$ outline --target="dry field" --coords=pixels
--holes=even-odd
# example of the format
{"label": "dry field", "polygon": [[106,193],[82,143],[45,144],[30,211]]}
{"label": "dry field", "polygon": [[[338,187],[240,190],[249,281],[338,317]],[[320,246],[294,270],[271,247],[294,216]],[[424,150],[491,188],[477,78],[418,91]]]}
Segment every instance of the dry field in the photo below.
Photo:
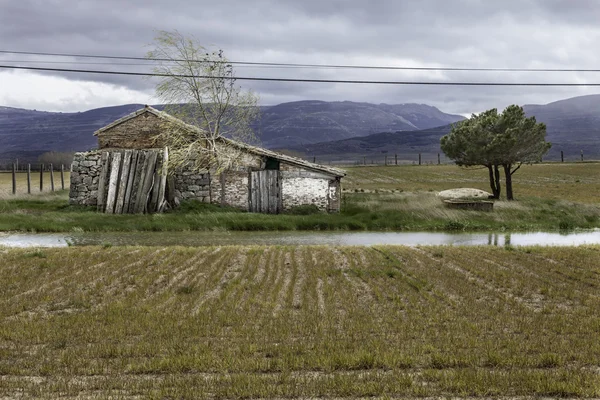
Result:
{"label": "dry field", "polygon": [[[51,179],[50,172],[45,172],[43,179],[43,192],[40,192],[39,187],[40,175],[39,171],[32,171],[31,176],[31,195],[27,195],[27,174],[23,172],[16,173],[17,192],[16,194],[18,198],[29,198],[33,197],[38,198],[43,196],[51,191]],[[14,198],[12,194],[12,173],[10,172],[0,171],[0,200]],[[58,171],[54,171],[54,180],[55,190],[57,191],[61,190],[61,185],[60,170]],[[70,172],[66,171],[64,172],[65,189],[68,190],[70,182]]]}
{"label": "dry field", "polygon": [[375,396],[404,397],[445,396],[473,397],[498,396],[600,397],[600,247],[556,248],[328,247],[105,247],[11,250],[0,248],[0,398],[24,397],[71,398],[255,398],[326,397],[353,398]]}
{"label": "dry field", "polygon": [[[344,188],[349,191],[362,190],[370,191],[379,190],[412,192],[429,191],[437,191],[461,187],[471,187],[490,191],[487,169],[477,168],[470,169],[460,168],[454,165],[431,165],[425,166],[351,167],[346,168],[348,175],[343,181]],[[523,165],[513,176],[514,193],[516,198],[533,197],[592,204],[598,202],[600,190],[600,163],[548,163],[548,164]]]}

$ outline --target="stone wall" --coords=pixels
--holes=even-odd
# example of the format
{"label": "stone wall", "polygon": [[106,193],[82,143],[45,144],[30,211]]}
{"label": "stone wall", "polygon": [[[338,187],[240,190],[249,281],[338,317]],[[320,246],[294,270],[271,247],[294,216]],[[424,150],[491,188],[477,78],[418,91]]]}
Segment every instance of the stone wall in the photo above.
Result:
{"label": "stone wall", "polygon": [[[218,174],[207,170],[196,172],[184,168],[173,175],[172,182],[174,187],[173,194],[178,200],[175,205],[182,200],[197,200],[203,202],[227,205],[245,210],[249,210],[249,182],[250,170],[264,168],[263,161],[259,156],[249,155],[243,158],[247,164],[237,167],[222,174]],[[340,179],[327,174],[316,172],[303,168],[281,162],[280,167],[282,206],[284,211],[300,205],[313,204],[323,211],[336,212],[340,211],[341,195]],[[93,206],[97,205],[98,191],[98,183],[101,170],[101,150],[85,153],[76,153],[72,165],[70,199],[70,204],[79,204]]]}
{"label": "stone wall", "polygon": [[280,165],[282,182],[281,183],[283,209],[286,210],[300,205],[313,204],[323,211],[336,212],[340,211],[341,188],[339,179],[323,173],[311,171],[307,169],[282,162]]}
{"label": "stone wall", "polygon": [[249,172],[241,171],[228,171],[224,173],[214,177],[211,183],[211,197],[213,203],[218,204],[227,205],[245,210],[249,210]]}
{"label": "stone wall", "polygon": [[211,175],[208,170],[198,171],[193,171],[185,169],[178,171],[174,174],[174,196],[180,200],[197,200],[203,202],[209,203],[211,198],[210,195]]}
{"label": "stone wall", "polygon": [[75,153],[71,166],[69,204],[76,204],[94,206],[97,204],[98,192],[98,184],[101,167],[100,163],[101,151],[94,151],[85,153]]}
{"label": "stone wall", "polygon": [[146,149],[160,147],[160,144],[155,143],[154,138],[161,132],[161,119],[152,113],[147,111],[134,118],[130,119],[119,124],[98,134],[98,145],[99,149],[113,148],[128,149]]}

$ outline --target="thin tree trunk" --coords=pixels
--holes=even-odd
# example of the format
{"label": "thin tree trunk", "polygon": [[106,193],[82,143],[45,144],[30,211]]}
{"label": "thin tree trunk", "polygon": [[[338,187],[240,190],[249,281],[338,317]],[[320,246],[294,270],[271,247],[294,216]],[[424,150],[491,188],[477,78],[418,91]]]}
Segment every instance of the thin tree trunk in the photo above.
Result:
{"label": "thin tree trunk", "polygon": [[512,183],[512,179],[511,164],[504,164],[503,166],[505,175],[506,185],[506,192],[507,200],[514,200],[513,196]]}
{"label": "thin tree trunk", "polygon": [[500,188],[499,188],[497,179],[495,179],[494,174],[493,166],[490,164],[491,165],[486,165],[488,169],[489,173],[490,186],[492,190],[493,197],[494,199],[498,199],[500,195]]}
{"label": "thin tree trunk", "polygon": [[501,186],[500,173],[498,167],[498,165],[494,165],[494,174],[495,182],[497,189],[497,197],[495,198],[499,199],[501,194]]}

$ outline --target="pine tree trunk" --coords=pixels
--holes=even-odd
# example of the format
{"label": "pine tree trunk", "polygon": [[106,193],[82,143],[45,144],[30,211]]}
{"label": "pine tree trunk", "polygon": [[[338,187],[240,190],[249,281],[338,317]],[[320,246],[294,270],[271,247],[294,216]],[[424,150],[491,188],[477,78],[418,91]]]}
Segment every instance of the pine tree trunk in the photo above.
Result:
{"label": "pine tree trunk", "polygon": [[498,200],[500,196],[500,192],[499,181],[494,175],[494,170],[492,165],[487,165],[488,170],[489,172],[490,186],[492,190],[493,198]]}
{"label": "pine tree trunk", "polygon": [[495,182],[497,189],[497,199],[500,199],[501,191],[501,186],[500,173],[498,167],[498,165],[494,165],[494,174]]}
{"label": "pine tree trunk", "polygon": [[505,175],[506,185],[506,192],[507,200],[514,200],[512,186],[512,181],[511,164],[504,164],[503,166]]}

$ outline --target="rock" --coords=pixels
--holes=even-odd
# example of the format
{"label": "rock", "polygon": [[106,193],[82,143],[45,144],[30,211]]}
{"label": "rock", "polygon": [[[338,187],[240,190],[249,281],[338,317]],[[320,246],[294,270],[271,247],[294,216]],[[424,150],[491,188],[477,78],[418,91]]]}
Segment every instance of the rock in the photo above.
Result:
{"label": "rock", "polygon": [[471,188],[458,188],[456,189],[451,189],[442,191],[438,193],[438,197],[442,199],[488,199],[492,194],[488,192],[479,189]]}

